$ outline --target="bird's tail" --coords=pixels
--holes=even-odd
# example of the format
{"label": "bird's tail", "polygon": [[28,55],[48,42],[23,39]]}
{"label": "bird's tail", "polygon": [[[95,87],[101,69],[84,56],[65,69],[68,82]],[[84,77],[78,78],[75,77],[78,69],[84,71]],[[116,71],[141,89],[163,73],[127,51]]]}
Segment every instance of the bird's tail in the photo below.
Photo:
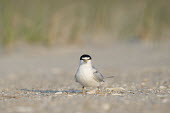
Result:
{"label": "bird's tail", "polygon": [[115,76],[110,76],[108,77],[104,77],[107,78],[113,78]]}

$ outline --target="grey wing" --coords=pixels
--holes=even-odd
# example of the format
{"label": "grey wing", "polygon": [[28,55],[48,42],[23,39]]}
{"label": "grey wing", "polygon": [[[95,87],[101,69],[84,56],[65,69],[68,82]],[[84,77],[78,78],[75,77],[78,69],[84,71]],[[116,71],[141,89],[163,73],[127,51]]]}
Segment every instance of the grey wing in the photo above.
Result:
{"label": "grey wing", "polygon": [[104,78],[102,74],[101,73],[97,71],[95,67],[93,67],[93,75],[95,80],[99,82],[104,82]]}
{"label": "grey wing", "polygon": [[74,78],[76,82],[78,82],[77,77],[77,73],[76,71],[75,77],[76,78]]}
{"label": "grey wing", "polygon": [[75,82],[79,82],[77,80],[76,74],[75,77]]}

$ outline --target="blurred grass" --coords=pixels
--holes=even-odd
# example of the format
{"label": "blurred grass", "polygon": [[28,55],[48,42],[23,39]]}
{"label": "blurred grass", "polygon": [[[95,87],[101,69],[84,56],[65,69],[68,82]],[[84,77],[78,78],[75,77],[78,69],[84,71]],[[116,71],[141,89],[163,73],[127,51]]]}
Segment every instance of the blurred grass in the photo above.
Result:
{"label": "blurred grass", "polygon": [[102,38],[107,41],[108,40],[127,40],[134,39],[148,41],[162,40],[167,39],[170,35],[170,6],[169,8],[170,0],[141,0],[143,1],[135,0],[75,0],[0,0],[0,45],[9,47],[12,46],[19,42],[26,42],[31,44],[33,43],[37,44],[38,43],[46,45],[65,44],[71,44],[79,42],[83,42],[93,38],[94,41],[99,40]]}

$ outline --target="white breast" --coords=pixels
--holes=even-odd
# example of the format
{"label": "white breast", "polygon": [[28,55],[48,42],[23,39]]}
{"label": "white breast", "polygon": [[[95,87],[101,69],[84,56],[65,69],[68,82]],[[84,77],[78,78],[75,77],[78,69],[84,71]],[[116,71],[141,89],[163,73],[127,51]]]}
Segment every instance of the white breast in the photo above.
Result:
{"label": "white breast", "polygon": [[83,86],[88,87],[94,87],[99,86],[99,82],[96,81],[93,77],[93,73],[92,66],[86,65],[81,65],[78,70],[76,74],[76,78],[79,83]]}

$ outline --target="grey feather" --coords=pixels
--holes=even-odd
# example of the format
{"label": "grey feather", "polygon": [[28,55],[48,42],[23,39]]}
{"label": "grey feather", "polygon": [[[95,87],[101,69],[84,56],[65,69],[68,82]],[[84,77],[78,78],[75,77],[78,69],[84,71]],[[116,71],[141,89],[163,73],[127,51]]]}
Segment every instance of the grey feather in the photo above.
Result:
{"label": "grey feather", "polygon": [[75,77],[75,81],[78,82],[77,79],[76,74]]}
{"label": "grey feather", "polygon": [[93,76],[96,81],[100,82],[104,82],[104,78],[102,74],[101,73],[97,71],[95,67],[93,67]]}

